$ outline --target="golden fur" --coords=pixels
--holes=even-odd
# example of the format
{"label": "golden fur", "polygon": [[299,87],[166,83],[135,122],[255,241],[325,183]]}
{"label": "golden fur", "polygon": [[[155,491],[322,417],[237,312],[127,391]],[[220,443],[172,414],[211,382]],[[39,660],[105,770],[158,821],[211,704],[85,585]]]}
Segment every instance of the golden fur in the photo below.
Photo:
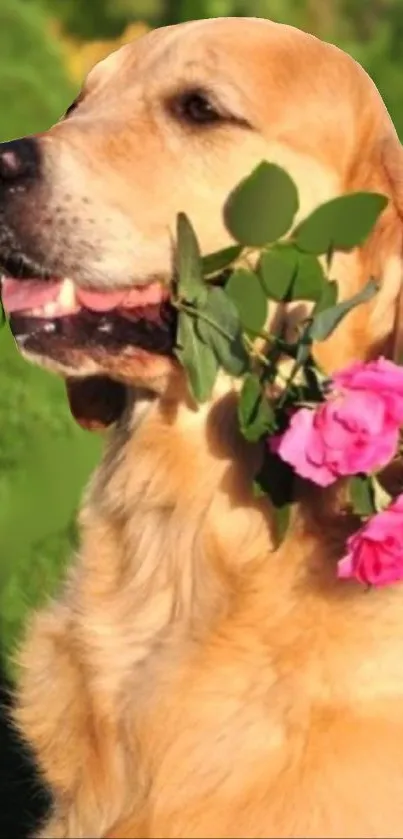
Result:
{"label": "golden fur", "polygon": [[[35,753],[54,796],[53,812],[40,836],[151,839],[162,837],[401,837],[403,833],[403,587],[369,592],[354,583],[337,582],[335,569],[352,522],[341,515],[339,491],[303,493],[289,536],[279,551],[272,550],[270,504],[253,498],[250,481],[260,450],[242,442],[236,430],[233,383],[222,376],[210,405],[197,409],[188,401],[181,376],[163,360],[150,359],[135,371],[131,406],[111,434],[102,463],[87,489],[80,517],[81,547],[59,600],[34,617],[20,657],[22,668],[16,720]],[[104,282],[135,282],[134,270],[141,276],[169,271],[169,226],[180,209],[192,218],[206,253],[229,242],[219,214],[229,190],[264,157],[286,166],[299,184],[303,214],[325,200],[346,190],[374,189],[388,194],[391,203],[364,248],[338,258],[334,270],[343,297],[352,294],[373,274],[383,285],[376,301],[357,310],[317,354],[329,372],[352,359],[400,352],[399,310],[402,267],[403,156],[399,142],[376,88],[358,65],[340,51],[294,29],[262,21],[220,19],[159,30],[116,53],[93,72],[78,113],[43,137],[49,148],[61,149],[73,171],[73,198],[88,186],[102,205],[105,196],[120,207],[108,230]],[[198,76],[226,91],[232,106],[255,125],[254,133],[231,127],[201,139],[168,127],[153,105],[164,86]],[[56,195],[63,162],[59,157],[53,174]],[[93,209],[102,236],[106,213]],[[119,218],[125,218],[126,230],[119,234]],[[301,312],[286,312],[289,323]]]}

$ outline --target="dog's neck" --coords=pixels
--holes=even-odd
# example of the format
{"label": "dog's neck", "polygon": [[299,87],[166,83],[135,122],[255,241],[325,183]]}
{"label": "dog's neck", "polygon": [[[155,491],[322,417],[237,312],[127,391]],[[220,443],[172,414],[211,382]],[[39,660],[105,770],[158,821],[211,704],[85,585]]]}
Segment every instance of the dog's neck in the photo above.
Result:
{"label": "dog's neck", "polygon": [[[143,409],[144,416],[135,429],[129,417],[113,432],[102,463],[89,486],[81,518],[81,561],[77,568],[82,613],[92,616],[91,631],[96,644],[96,626],[100,626],[99,646],[105,662],[105,648],[111,638],[111,657],[116,649],[116,634],[121,636],[121,662],[124,667],[124,649],[132,665],[147,659],[153,646],[165,642],[173,636],[189,637],[192,632],[206,632],[213,621],[226,613],[241,578],[248,579],[254,567],[267,557],[272,547],[267,503],[253,500],[252,479],[259,453],[242,440],[236,427],[235,395],[230,393],[210,408],[196,411],[186,406],[156,400]],[[110,621],[110,637],[104,628]]]}
{"label": "dog's neck", "polygon": [[[273,610],[279,599],[279,586],[292,588],[301,572],[295,565],[304,565],[292,547],[293,539],[279,551],[273,552],[272,520],[269,500],[256,500],[253,495],[252,480],[260,455],[259,450],[242,440],[236,426],[235,394],[228,393],[208,409],[194,410],[183,405],[155,401],[142,410],[146,415],[133,431],[133,421],[127,421],[114,431],[102,463],[91,484],[81,518],[83,563],[81,573],[87,578],[82,590],[92,601],[85,604],[85,614],[94,613],[98,601],[103,628],[105,624],[105,601],[110,603],[110,619],[117,627],[122,621],[122,644],[128,644],[128,655],[134,656],[133,642],[136,638],[138,661],[148,656],[150,646],[164,639],[167,633],[188,633],[191,628],[205,631],[211,622],[233,607],[241,592],[251,588],[258,577],[267,590],[267,608]],[[336,574],[333,565],[323,569],[323,578]],[[114,611],[114,592],[119,592],[118,611]],[[309,556],[302,573],[309,573]],[[122,591],[125,605],[122,615]],[[104,634],[102,646],[108,642]]]}
{"label": "dog's neck", "polygon": [[[278,551],[273,550],[270,502],[253,498],[252,479],[260,453],[241,439],[237,427],[234,394],[229,393],[209,408],[196,412],[184,406],[155,400],[134,432],[129,421],[114,431],[102,463],[91,484],[81,518],[81,559],[75,570],[73,605],[89,664],[94,698],[110,713],[135,686],[138,707],[146,707],[178,673],[195,650],[204,648],[213,637],[231,637],[234,649],[243,650],[252,637],[265,658],[275,638],[289,650],[302,649],[333,648],[340,667],[332,676],[341,691],[354,679],[354,668],[361,666],[361,640],[372,637],[374,621],[377,627],[377,644],[389,644],[394,632],[401,632],[401,588],[367,594],[365,588],[337,580],[336,569],[350,525],[340,513],[338,496],[321,492],[301,499],[289,536]],[[342,652],[346,644],[357,648],[357,659],[346,668]],[[309,666],[319,667],[315,653]],[[367,681],[354,689],[367,691]],[[367,678],[373,685],[373,672]]]}

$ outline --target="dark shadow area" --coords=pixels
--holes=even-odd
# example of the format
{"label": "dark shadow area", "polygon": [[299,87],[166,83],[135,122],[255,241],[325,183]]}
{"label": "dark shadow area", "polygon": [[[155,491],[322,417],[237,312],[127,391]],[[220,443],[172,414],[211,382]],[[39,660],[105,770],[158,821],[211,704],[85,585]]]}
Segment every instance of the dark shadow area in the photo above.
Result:
{"label": "dark shadow area", "polygon": [[9,714],[12,703],[12,687],[7,680],[0,662],[0,839],[28,839],[35,830],[35,828],[46,812],[49,802],[47,792],[39,780],[34,768],[34,764],[26,749],[14,730],[9,719]]}

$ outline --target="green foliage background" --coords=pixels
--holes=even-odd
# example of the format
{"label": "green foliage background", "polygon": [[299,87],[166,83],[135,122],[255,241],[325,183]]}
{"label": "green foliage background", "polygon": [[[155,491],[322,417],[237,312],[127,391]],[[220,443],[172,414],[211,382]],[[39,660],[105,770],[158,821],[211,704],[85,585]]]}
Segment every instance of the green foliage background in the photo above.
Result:
{"label": "green foliage background", "polygon": [[[20,633],[26,613],[53,591],[75,539],[75,511],[82,486],[99,453],[99,439],[80,431],[72,420],[68,411],[62,382],[25,363],[18,354],[8,328],[0,331],[0,378],[2,391],[0,401],[0,626],[2,649],[10,669],[10,654]],[[16,0],[0,0],[0,140],[6,140],[24,134],[39,131],[58,119],[73,96],[74,86],[67,76],[60,47],[48,33],[46,16],[38,6]]]}
{"label": "green foliage background", "polygon": [[[70,78],[63,45],[51,31],[48,20],[59,21],[67,35],[79,40],[117,39],[132,20],[144,20],[151,26],[172,23],[191,18],[227,15],[247,15],[264,16],[299,26],[339,45],[355,56],[366,68],[380,89],[399,132],[403,137],[403,61],[400,53],[403,40],[403,0],[0,0],[0,141],[45,129],[61,115],[73,97],[77,82]],[[86,478],[100,454],[100,439],[79,430],[69,415],[62,383],[46,373],[28,365],[19,358],[7,329],[0,332],[0,547],[0,642],[10,668],[11,654],[29,610],[45,599],[54,591],[73,548],[76,536],[74,525],[76,507]]]}

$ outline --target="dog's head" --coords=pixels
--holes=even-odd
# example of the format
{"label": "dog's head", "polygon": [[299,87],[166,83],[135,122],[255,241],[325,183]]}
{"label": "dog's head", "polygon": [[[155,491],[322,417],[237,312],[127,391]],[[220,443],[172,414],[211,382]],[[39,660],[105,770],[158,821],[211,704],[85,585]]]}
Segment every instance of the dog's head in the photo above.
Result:
{"label": "dog's head", "polygon": [[231,244],[224,220],[225,203],[234,186],[265,158],[286,168],[299,186],[302,217],[321,203],[344,191],[367,189],[386,193],[391,201],[368,245],[363,250],[337,258],[334,270],[344,296],[356,291],[373,273],[383,286],[371,310],[358,311],[324,349],[322,361],[330,368],[346,359],[390,351],[401,279],[402,232],[399,213],[403,205],[403,168],[400,144],[379,95],[364,71],[343,52],[295,29],[260,20],[235,18],[200,21],[154,31],[110,56],[92,71],[81,93],[61,121],[43,135],[21,139],[0,147],[0,256],[7,279],[2,285],[6,307],[12,313],[11,326],[23,353],[67,377],[74,410],[91,421],[105,417],[103,403],[108,405],[106,421],[116,419],[124,404],[124,386],[137,385],[160,394],[180,385],[182,375],[173,357],[175,318],[168,298],[174,263],[174,240],[177,212],[186,212],[195,227],[204,254]]}

